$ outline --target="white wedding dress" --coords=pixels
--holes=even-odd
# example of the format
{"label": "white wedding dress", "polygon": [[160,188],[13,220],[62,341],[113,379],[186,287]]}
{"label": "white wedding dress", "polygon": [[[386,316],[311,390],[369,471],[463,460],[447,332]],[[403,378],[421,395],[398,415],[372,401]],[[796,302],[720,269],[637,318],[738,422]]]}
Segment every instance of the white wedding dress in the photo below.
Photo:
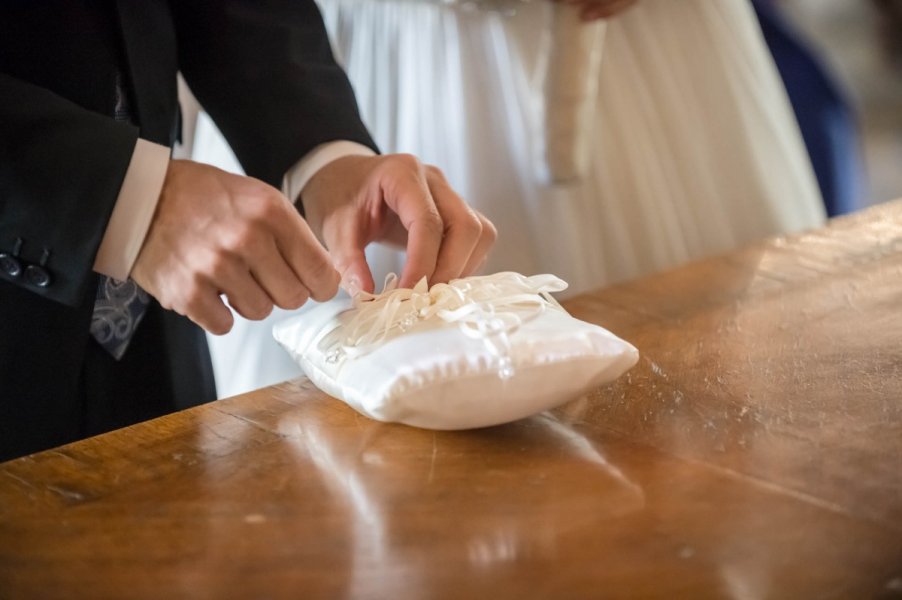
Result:
{"label": "white wedding dress", "polygon": [[[745,0],[644,0],[604,26],[596,92],[590,89],[591,111],[580,116],[586,163],[579,177],[552,184],[544,157],[547,123],[545,82],[553,11],[568,8],[540,1],[504,4],[504,11],[486,9],[491,3],[464,5],[417,0],[321,0],[321,8],[338,57],[348,70],[364,118],[383,152],[408,152],[441,167],[456,190],[498,226],[500,237],[484,271],[514,270],[525,274],[552,273],[570,283],[572,294],[661,270],[767,236],[819,226],[826,218],[815,180],[785,92],[750,7]],[[210,340],[220,396],[230,395],[296,376],[300,372],[271,338],[271,323],[285,315],[280,311],[260,324],[239,320],[232,334]],[[236,168],[209,120],[198,121],[194,158]],[[389,271],[400,271],[403,259],[396,251],[374,246],[369,253],[377,282]]]}

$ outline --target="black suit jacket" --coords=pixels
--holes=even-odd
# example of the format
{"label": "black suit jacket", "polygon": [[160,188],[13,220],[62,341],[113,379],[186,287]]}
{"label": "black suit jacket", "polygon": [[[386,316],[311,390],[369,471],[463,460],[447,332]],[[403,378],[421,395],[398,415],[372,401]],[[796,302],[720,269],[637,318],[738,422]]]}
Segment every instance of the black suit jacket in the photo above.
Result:
{"label": "black suit jacket", "polygon": [[[86,361],[94,351],[88,332],[96,280],[92,265],[138,137],[171,147],[178,132],[176,72],[180,70],[194,93],[224,133],[248,175],[278,186],[285,171],[318,144],[343,138],[375,147],[360,119],[350,85],[333,58],[319,12],[312,0],[48,0],[40,2],[1,0],[0,5],[0,252],[7,255],[0,267],[0,458],[50,446],[136,419],[134,415],[100,427],[85,427],[86,405],[94,401],[92,381],[99,376],[85,373]],[[180,334],[144,344],[155,353],[186,349],[171,347],[192,338],[187,354],[195,361],[203,337],[197,332],[187,335],[185,323],[170,326],[142,324],[138,329],[180,329]],[[118,77],[124,83],[137,126],[113,120]],[[173,396],[177,391],[163,384],[156,396]],[[134,341],[127,355],[143,356]],[[178,363],[176,370],[190,374],[190,368]],[[167,362],[160,357],[148,356],[145,361]],[[113,373],[128,368],[110,364]],[[168,380],[162,375],[150,387]]]}

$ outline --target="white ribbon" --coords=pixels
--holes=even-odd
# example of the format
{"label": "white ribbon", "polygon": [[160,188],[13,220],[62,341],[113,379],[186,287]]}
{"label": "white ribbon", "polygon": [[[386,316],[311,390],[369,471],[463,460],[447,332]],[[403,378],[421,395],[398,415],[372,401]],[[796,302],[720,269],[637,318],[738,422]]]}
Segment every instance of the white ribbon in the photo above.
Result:
{"label": "white ribbon", "polygon": [[563,280],[548,274],[527,277],[514,272],[502,272],[491,275],[468,277],[429,287],[425,276],[412,288],[397,288],[397,276],[390,274],[386,279],[383,291],[378,294],[360,292],[354,299],[354,314],[344,327],[344,334],[331,344],[332,349],[327,353],[327,361],[334,363],[346,357],[353,358],[370,352],[389,337],[405,332],[420,324],[440,320],[450,323],[457,323],[462,333],[468,337],[482,340],[499,360],[499,374],[503,379],[513,375],[513,366],[508,353],[510,346],[509,336],[550,307],[556,310],[565,311],[549,293],[565,290],[567,285]]}

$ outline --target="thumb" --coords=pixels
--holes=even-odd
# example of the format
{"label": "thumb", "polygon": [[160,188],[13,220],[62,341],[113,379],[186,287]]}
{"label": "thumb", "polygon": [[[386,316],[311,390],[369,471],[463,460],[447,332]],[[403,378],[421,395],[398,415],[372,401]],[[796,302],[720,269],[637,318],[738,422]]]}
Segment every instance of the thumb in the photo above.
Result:
{"label": "thumb", "polygon": [[341,277],[340,286],[353,298],[359,291],[374,292],[375,284],[364,253],[363,249],[354,247],[341,250],[333,253],[333,262]]}
{"label": "thumb", "polygon": [[357,215],[339,214],[332,216],[337,217],[331,226],[324,226],[323,233],[324,242],[332,259],[333,265],[340,275],[340,286],[353,298],[359,291],[373,292],[375,288],[374,280],[366,260],[364,249],[368,243],[361,231]]}

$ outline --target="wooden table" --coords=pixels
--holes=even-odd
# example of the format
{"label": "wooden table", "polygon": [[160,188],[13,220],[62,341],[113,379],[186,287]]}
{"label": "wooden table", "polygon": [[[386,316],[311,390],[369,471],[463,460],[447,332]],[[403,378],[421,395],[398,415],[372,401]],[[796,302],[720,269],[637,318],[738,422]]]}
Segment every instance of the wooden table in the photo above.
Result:
{"label": "wooden table", "polygon": [[140,598],[493,598],[902,598],[902,201],[834,222],[822,231],[769,241],[734,253],[572,300],[567,307],[578,317],[601,324],[634,343],[643,354],[639,364],[623,379],[553,413],[500,427],[467,432],[433,432],[369,421],[300,379],[0,465],[0,598]]}

